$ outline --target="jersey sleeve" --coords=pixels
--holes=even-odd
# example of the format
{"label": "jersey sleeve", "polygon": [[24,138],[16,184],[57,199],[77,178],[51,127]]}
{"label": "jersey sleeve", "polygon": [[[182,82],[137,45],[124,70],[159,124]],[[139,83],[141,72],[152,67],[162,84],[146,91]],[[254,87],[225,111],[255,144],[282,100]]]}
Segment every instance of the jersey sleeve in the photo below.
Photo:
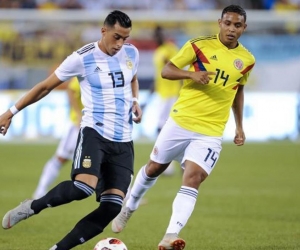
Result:
{"label": "jersey sleeve", "polygon": [[242,73],[243,75],[239,82],[240,85],[245,85],[247,82],[251,72],[255,64],[255,62],[252,62],[254,63],[248,66],[248,67],[244,69]]}
{"label": "jersey sleeve", "polygon": [[74,52],[66,58],[62,63],[55,71],[56,76],[62,81],[65,81],[75,76],[82,76],[84,71],[84,70],[80,57],[77,52]]}
{"label": "jersey sleeve", "polygon": [[181,69],[187,66],[187,65],[191,65],[196,59],[196,57],[195,53],[193,49],[190,41],[186,42],[176,55],[169,60],[177,67]]}
{"label": "jersey sleeve", "polygon": [[136,53],[135,66],[134,75],[136,75],[138,70],[139,60],[139,52],[137,48],[135,48]]}
{"label": "jersey sleeve", "polygon": [[129,49],[131,49],[127,52],[129,52],[130,55],[130,52],[129,51],[132,50],[134,51],[133,56],[133,65],[134,63],[133,71],[133,75],[136,75],[138,70],[139,62],[139,51],[134,45],[130,44],[129,45]]}

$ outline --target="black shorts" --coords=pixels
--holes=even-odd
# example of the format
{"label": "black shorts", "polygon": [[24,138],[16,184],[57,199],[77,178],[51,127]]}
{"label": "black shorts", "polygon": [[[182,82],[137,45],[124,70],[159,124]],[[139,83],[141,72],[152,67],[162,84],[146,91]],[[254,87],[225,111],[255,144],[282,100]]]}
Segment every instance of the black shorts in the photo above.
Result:
{"label": "black shorts", "polygon": [[99,180],[96,189],[97,200],[99,200],[101,194],[106,190],[114,188],[123,191],[126,195],[133,174],[134,152],[133,142],[115,142],[104,138],[95,130],[89,127],[85,127],[80,129],[75,150],[71,174],[72,181],[77,174],[90,174],[98,177]]}

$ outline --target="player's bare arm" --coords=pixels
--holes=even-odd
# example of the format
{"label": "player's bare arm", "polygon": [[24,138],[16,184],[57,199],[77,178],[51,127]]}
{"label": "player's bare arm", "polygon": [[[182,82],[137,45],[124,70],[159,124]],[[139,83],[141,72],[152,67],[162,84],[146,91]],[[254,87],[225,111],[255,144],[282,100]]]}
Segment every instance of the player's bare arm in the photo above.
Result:
{"label": "player's bare arm", "polygon": [[[62,83],[62,81],[58,79],[56,75],[53,72],[48,78],[41,82],[36,85],[28,92],[13,106],[16,110],[17,111],[19,111],[43,98],[44,97],[48,94],[56,87]],[[8,110],[0,116],[0,133],[4,135],[5,135],[11,123],[11,120],[14,115],[10,108],[9,110]]]}
{"label": "player's bare arm", "polygon": [[214,75],[216,75],[216,72],[202,71],[193,72],[181,69],[175,66],[172,62],[168,62],[163,69],[161,74],[163,78],[165,78],[171,80],[175,80],[190,79],[197,83],[204,84],[208,84],[211,79],[212,81]]}
{"label": "player's bare arm", "polygon": [[235,133],[234,142],[237,146],[241,146],[244,145],[245,139],[246,139],[245,136],[243,128],[243,117],[244,97],[244,86],[242,85],[240,85],[237,91],[235,98],[233,102],[232,108],[235,120],[236,125],[236,129]]}
{"label": "player's bare arm", "polygon": [[139,85],[137,77],[135,74],[131,82],[132,90],[133,102],[132,111],[135,116],[133,117],[133,121],[136,123],[140,123],[142,119],[142,111],[140,107],[138,102],[139,92]]}

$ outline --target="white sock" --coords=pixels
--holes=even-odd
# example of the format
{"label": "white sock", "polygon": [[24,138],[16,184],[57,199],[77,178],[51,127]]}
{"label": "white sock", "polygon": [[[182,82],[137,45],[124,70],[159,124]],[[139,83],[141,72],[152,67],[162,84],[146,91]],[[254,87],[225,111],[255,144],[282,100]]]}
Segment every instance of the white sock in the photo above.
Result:
{"label": "white sock", "polygon": [[145,172],[145,166],[143,166],[139,171],[135,179],[133,186],[132,186],[129,198],[126,204],[126,208],[127,206],[132,211],[137,209],[141,200],[149,188],[151,188],[156,182],[157,181],[157,177],[153,178],[147,176]]}
{"label": "white sock", "polygon": [[54,155],[45,165],[37,187],[32,198],[37,199],[43,196],[47,193],[49,187],[54,181],[57,177],[61,168],[62,164]]}
{"label": "white sock", "polygon": [[131,192],[132,183],[133,179],[132,179],[127,191],[126,195],[123,201],[123,204],[127,204],[126,203],[130,196]]}
{"label": "white sock", "polygon": [[197,199],[198,191],[197,189],[191,188],[186,186],[182,186],[176,196],[173,202],[172,210],[172,214],[166,233],[174,233],[179,234],[179,233],[186,224],[192,213]]}

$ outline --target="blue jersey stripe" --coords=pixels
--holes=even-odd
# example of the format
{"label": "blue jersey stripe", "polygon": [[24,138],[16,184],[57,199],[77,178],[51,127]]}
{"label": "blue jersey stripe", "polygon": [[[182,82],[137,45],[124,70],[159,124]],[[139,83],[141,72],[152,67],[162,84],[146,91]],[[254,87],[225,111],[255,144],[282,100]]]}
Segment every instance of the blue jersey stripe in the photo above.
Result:
{"label": "blue jersey stripe", "polygon": [[[131,47],[125,47],[125,51],[127,55],[131,60],[133,62],[137,61],[136,60],[137,55],[135,49]],[[128,122],[132,129],[133,125],[132,114],[132,108],[130,108],[129,113],[130,111],[129,115],[129,119]],[[134,75],[134,73],[137,69],[136,70],[137,65],[131,65],[133,66],[132,69],[132,75]]]}
{"label": "blue jersey stripe", "polygon": [[[135,48],[127,47],[125,49],[126,53],[131,60],[131,61],[135,62],[136,57],[136,53],[134,49]],[[132,70],[132,71],[133,76],[136,69],[135,68],[136,65],[133,65]]]}
{"label": "blue jersey stripe", "polygon": [[88,81],[91,83],[91,96],[93,100],[92,102],[98,105],[94,105],[92,113],[93,113],[93,120],[94,127],[102,136],[103,134],[103,127],[104,119],[103,115],[105,112],[105,105],[104,105],[102,89],[101,81],[98,75],[92,73],[93,71],[97,66],[93,54],[90,54],[84,57],[84,65],[86,72]]}
{"label": "blue jersey stripe", "polygon": [[122,140],[123,136],[123,132],[125,111],[125,103],[124,88],[122,87],[119,88],[118,86],[123,86],[124,84],[124,79],[120,73],[123,70],[121,70],[119,62],[117,58],[111,57],[108,61],[108,65],[112,73],[115,74],[114,80],[115,78],[115,86],[114,90],[115,104],[116,110],[115,114],[114,127],[114,134],[113,139],[119,141],[117,140]]}

